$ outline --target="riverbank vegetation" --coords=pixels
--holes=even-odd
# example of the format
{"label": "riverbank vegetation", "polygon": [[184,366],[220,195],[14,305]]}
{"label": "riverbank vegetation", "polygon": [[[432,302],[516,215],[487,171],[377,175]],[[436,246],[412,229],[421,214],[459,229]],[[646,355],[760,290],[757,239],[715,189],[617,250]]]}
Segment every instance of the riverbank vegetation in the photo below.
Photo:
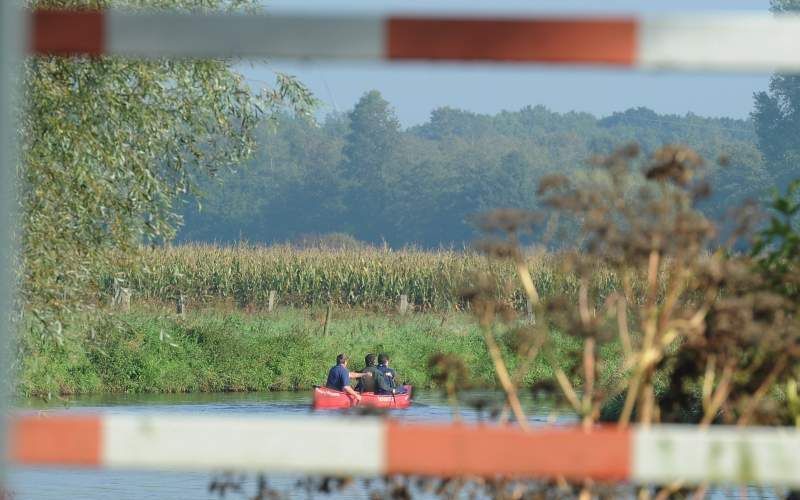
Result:
{"label": "riverbank vegetation", "polygon": [[[51,398],[64,395],[110,393],[306,390],[324,382],[326,374],[339,352],[351,355],[351,368],[360,368],[366,352],[388,352],[402,379],[421,389],[438,387],[427,364],[434,354],[444,352],[457,357],[468,367],[466,379],[459,382],[463,387],[490,388],[497,386],[496,377],[480,332],[469,316],[464,313],[391,315],[349,310],[332,312],[326,336],[323,335],[326,310],[281,308],[271,314],[251,314],[234,310],[210,309],[195,311],[182,318],[153,308],[138,308],[134,311],[103,316],[88,315],[72,318],[60,344],[40,335],[33,322],[20,334],[17,391],[22,396]],[[554,331],[555,355],[567,371],[580,343]],[[552,378],[552,371],[541,357],[526,369],[525,380],[529,385]],[[497,334],[512,367],[516,365],[514,329],[500,328]],[[606,354],[611,359],[619,359],[619,347],[612,346]]]}

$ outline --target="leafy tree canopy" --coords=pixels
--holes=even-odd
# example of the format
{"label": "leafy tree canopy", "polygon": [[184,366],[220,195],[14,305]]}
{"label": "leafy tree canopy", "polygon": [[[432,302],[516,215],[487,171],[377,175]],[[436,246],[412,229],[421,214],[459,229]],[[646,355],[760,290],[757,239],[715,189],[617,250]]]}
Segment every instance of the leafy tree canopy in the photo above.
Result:
{"label": "leafy tree canopy", "polygon": [[[313,104],[312,95],[292,77],[278,74],[276,86],[255,93],[228,60],[132,60],[116,57],[80,58],[34,57],[25,61],[23,79],[24,97],[21,127],[22,159],[19,171],[19,201],[22,223],[20,238],[22,265],[21,290],[29,309],[46,324],[57,325],[60,314],[90,300],[95,268],[108,260],[121,257],[143,241],[170,239],[178,222],[174,201],[192,191],[198,180],[226,168],[243,164],[254,150],[254,131],[260,119],[286,106],[305,115]],[[100,0],[38,0],[27,2],[30,8],[95,8],[99,7],[230,10],[254,8],[254,2],[231,0],[154,0],[150,1]]]}

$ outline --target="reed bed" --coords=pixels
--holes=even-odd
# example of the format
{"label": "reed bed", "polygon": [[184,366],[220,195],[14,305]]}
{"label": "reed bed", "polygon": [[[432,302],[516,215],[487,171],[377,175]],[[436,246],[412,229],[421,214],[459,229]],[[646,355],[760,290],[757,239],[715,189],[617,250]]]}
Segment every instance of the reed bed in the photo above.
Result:
{"label": "reed bed", "polygon": [[[426,251],[413,249],[397,250],[369,247],[351,250],[298,249],[287,246],[222,246],[193,244],[142,249],[139,256],[103,273],[101,277],[103,293],[110,297],[117,285],[130,289],[135,301],[168,302],[180,295],[197,304],[232,301],[240,307],[260,309],[267,303],[270,291],[275,290],[279,304],[301,307],[331,304],[341,307],[360,307],[370,309],[390,309],[396,307],[400,296],[405,294],[416,311],[463,309],[469,307],[458,292],[472,285],[479,273],[497,277],[497,298],[523,310],[526,305],[523,291],[504,284],[516,282],[514,267],[506,261],[491,260],[477,252],[448,250]],[[528,256],[528,264],[539,291],[544,297],[558,295],[576,296],[579,286],[577,276],[561,269],[559,254],[542,252]],[[593,274],[591,286],[595,300],[600,301],[619,287],[619,281],[611,270],[599,268]]]}

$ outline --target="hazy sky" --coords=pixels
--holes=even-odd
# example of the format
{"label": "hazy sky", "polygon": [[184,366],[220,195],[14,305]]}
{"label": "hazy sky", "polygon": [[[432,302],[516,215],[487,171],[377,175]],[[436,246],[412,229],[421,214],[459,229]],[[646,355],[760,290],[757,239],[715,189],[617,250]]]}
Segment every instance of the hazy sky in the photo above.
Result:
{"label": "hazy sky", "polygon": [[[659,112],[683,114],[690,112],[707,116],[746,117],[752,108],[753,91],[766,89],[769,75],[733,75],[669,73],[647,73],[628,70],[506,65],[343,63],[302,63],[277,61],[269,65],[244,66],[243,71],[254,86],[274,80],[274,71],[286,72],[297,76],[312,89],[323,104],[322,112],[349,109],[366,90],[377,89],[393,104],[402,123],[406,126],[424,122],[432,109],[444,105],[484,113],[518,109],[524,106],[541,104],[557,111],[586,111],[602,116],[631,107],[646,106]],[[382,2],[375,0],[267,0],[267,9],[286,11],[343,12],[491,12],[509,14],[589,12],[656,15],[660,12],[730,10],[767,11],[769,0],[659,0],[590,2],[573,0],[520,1],[498,0],[491,2],[471,0]]]}

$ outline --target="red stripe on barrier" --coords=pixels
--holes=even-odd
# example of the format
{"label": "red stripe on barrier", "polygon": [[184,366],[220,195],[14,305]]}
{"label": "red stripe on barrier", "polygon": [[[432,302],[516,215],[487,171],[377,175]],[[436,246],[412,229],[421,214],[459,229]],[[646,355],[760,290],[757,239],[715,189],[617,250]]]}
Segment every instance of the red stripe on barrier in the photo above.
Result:
{"label": "red stripe on barrier", "polygon": [[562,63],[587,63],[633,65],[637,50],[637,22],[632,18],[611,18],[599,20],[574,20],[552,19],[528,20],[500,19],[426,19],[395,17],[387,20],[387,58],[392,59],[493,60]]}
{"label": "red stripe on barrier", "polygon": [[526,432],[516,428],[485,426],[404,424],[392,421],[387,426],[387,473],[453,476],[461,475],[492,476],[564,477],[569,479],[624,480],[630,478],[632,459],[632,432],[609,428],[596,428],[589,432],[578,429],[545,429]]}
{"label": "red stripe on barrier", "polygon": [[102,423],[100,417],[88,416],[58,416],[53,418],[26,416],[11,419],[9,428],[10,450],[10,461],[23,465],[98,466],[101,461],[101,441]]}
{"label": "red stripe on barrier", "polygon": [[102,11],[35,10],[32,14],[31,47],[33,53],[40,55],[60,55],[64,56],[82,54],[96,56],[101,55],[104,50],[105,35],[104,16]]}

